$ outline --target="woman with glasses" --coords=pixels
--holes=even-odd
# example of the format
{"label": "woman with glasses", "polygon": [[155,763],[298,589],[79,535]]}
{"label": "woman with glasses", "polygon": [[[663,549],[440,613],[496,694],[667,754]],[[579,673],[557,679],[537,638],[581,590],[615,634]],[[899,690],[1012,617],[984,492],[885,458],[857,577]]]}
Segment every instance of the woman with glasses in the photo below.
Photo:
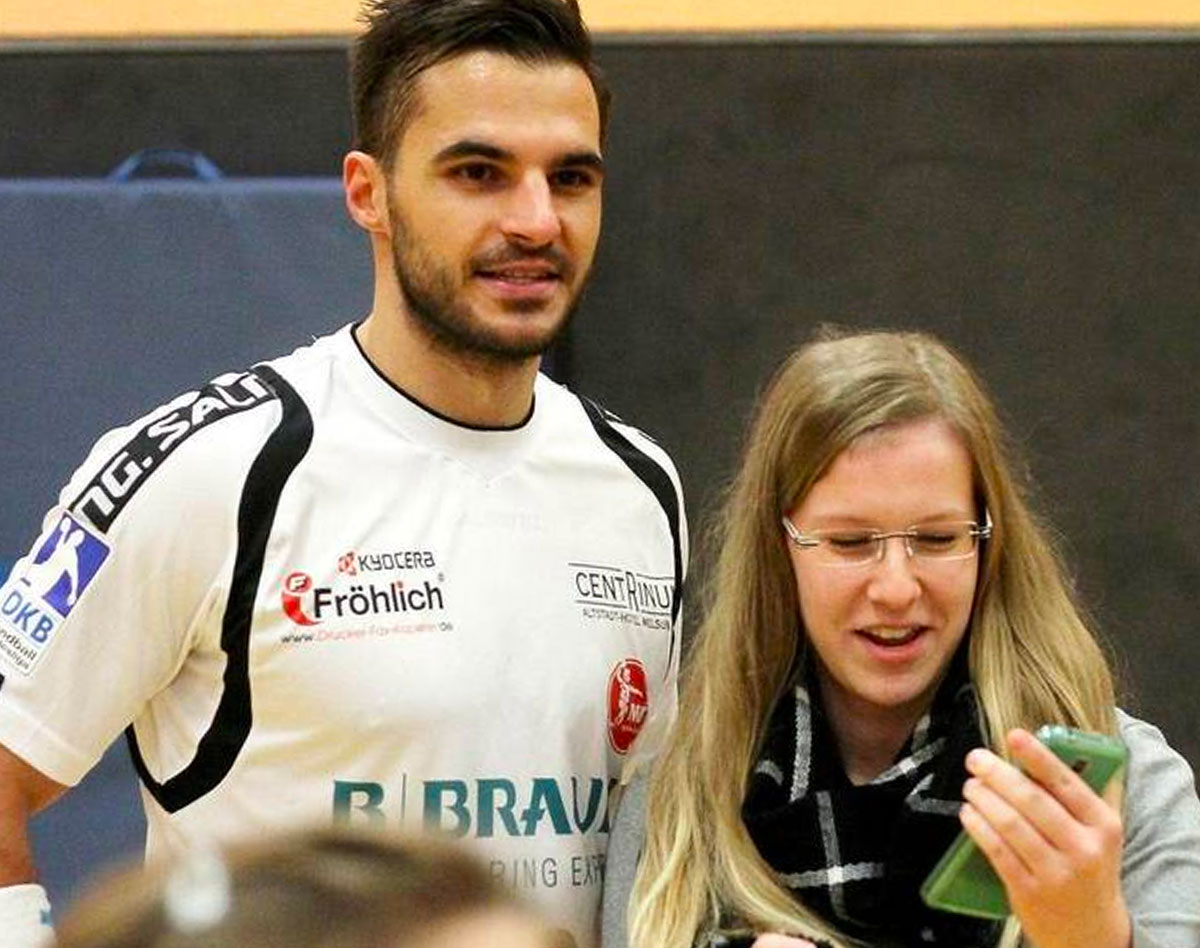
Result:
{"label": "woman with glasses", "polygon": [[[1043,948],[1194,948],[1200,944],[1200,807],[1190,770],[1156,729],[1117,710],[1109,666],[1075,600],[1045,529],[1034,515],[995,411],[971,369],[936,339],[911,333],[825,334],[789,358],[763,396],[714,538],[705,616],[689,657],[675,736],[648,774],[637,774],[620,806],[609,851],[605,914],[605,948],[671,948],[731,943],[776,948],[816,943],[969,948],[1024,943]],[[996,867],[1013,913],[1007,923],[933,910],[920,899],[922,881],[963,827]],[[1030,734],[1047,722],[1118,736],[1130,751],[1127,778],[1099,796]]]}

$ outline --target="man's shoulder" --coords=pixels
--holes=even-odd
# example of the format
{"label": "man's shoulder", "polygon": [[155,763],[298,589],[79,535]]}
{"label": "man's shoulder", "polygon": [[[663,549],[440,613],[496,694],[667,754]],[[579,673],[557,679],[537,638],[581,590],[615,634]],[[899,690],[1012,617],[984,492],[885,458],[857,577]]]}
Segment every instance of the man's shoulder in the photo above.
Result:
{"label": "man's shoulder", "polygon": [[268,442],[286,441],[306,447],[313,426],[305,398],[296,390],[321,362],[329,360],[329,336],[282,356],[241,370],[224,373],[163,403],[128,424],[107,431],[95,444],[64,490],[61,503],[85,516],[98,530],[105,531],[149,484],[158,484],[180,497],[220,494],[219,485],[237,480]]}
{"label": "man's shoulder", "polygon": [[278,400],[277,388],[258,370],[223,375],[177,397],[127,425],[111,430],[101,437],[66,488],[65,504],[85,515],[98,528],[104,532],[147,485],[162,479],[166,471],[178,476],[187,457],[193,457],[196,470],[207,469],[209,478],[221,471],[208,465],[222,460],[232,446],[242,442],[250,451],[272,424],[270,407]]}
{"label": "man's shoulder", "polygon": [[328,334],[310,337],[308,341],[285,353],[254,363],[255,368],[266,366],[289,376],[301,377],[307,373],[324,371],[322,370],[345,356],[353,345],[352,325],[347,325]]}
{"label": "man's shoulder", "polygon": [[668,452],[654,436],[638,425],[629,421],[603,403],[589,395],[573,391],[565,385],[554,381],[545,376],[539,376],[536,392],[539,404],[545,404],[553,411],[571,415],[579,428],[598,438],[610,449],[622,455],[632,452],[644,455],[669,473],[673,480],[678,480],[675,466]]}

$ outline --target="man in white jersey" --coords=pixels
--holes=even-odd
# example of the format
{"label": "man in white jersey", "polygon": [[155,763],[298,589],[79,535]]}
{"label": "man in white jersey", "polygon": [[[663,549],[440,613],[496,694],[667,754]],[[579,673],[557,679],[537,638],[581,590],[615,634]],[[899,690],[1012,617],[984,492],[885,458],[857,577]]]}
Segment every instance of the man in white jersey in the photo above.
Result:
{"label": "man in white jersey", "polygon": [[574,0],[377,0],[355,49],[352,71],[357,143],[343,163],[347,210],[369,236],[375,268],[374,308],[366,318],[287,356],[221,377],[102,437],[49,511],[40,536],[0,590],[0,923],[5,946],[24,948],[50,932],[26,837],[26,819],[80,779],[124,729],[141,780],[151,858],[309,822],[438,829],[471,841],[496,877],[527,892],[584,948],[593,944],[609,819],[609,792],[630,754],[650,754],[672,718],[687,540],[678,478],[667,456],[644,435],[538,373],[540,356],[566,324],[590,269],[599,231],[607,95]]}

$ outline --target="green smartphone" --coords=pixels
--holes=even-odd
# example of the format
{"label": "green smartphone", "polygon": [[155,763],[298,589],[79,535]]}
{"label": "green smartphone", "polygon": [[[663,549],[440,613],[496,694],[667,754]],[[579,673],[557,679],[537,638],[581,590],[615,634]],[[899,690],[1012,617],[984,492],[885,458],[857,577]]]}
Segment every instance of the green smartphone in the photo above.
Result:
{"label": "green smartphone", "polygon": [[[1003,919],[1010,911],[1004,886],[984,854],[963,830],[932,870],[921,887],[921,895],[926,904],[937,909],[985,918]],[[1099,795],[1123,769],[1127,758],[1127,749],[1118,739],[1105,735],[1081,731],[1061,725],[1045,725],[1034,735],[1078,774]]]}

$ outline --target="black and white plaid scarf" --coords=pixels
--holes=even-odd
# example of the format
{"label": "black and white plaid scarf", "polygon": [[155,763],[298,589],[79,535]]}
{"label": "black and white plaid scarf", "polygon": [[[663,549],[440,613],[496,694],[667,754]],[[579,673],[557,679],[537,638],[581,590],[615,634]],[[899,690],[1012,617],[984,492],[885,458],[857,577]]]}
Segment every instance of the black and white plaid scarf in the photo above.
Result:
{"label": "black and white plaid scarf", "polygon": [[802,675],[773,711],[762,753],[753,771],[743,808],[743,818],[756,847],[797,899],[845,934],[879,948],[919,948],[943,945],[958,948],[992,948],[1002,929],[992,922],[931,910],[920,900],[919,885],[961,828],[956,815],[961,804],[965,753],[982,742],[976,715],[974,690],[967,675],[965,642],[937,693],[931,711],[922,718],[894,764],[866,785],[854,786],[846,776],[813,679]]}

